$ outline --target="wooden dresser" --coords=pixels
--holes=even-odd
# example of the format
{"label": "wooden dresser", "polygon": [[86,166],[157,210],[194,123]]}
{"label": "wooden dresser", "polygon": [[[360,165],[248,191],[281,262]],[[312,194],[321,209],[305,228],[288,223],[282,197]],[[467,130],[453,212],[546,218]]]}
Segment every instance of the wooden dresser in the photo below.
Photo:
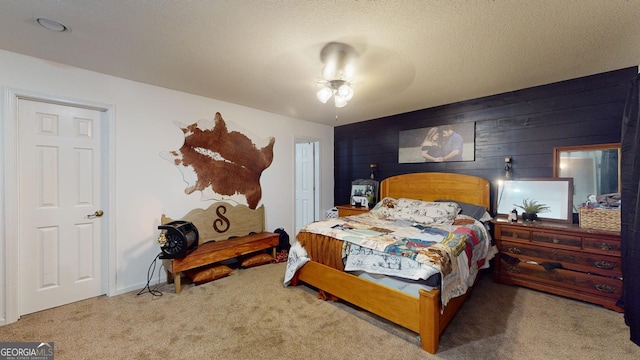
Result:
{"label": "wooden dresser", "polygon": [[338,212],[338,216],[342,217],[344,216],[357,215],[368,212],[370,209],[367,207],[358,207],[351,205],[339,205],[338,207],[337,205]]}
{"label": "wooden dresser", "polygon": [[621,246],[619,233],[581,228],[577,225],[551,222],[513,223],[499,217],[494,220],[494,240],[500,252],[495,262],[494,280],[499,283],[519,285],[600,305],[619,312],[624,310],[615,304],[622,295],[623,284],[621,266]]}

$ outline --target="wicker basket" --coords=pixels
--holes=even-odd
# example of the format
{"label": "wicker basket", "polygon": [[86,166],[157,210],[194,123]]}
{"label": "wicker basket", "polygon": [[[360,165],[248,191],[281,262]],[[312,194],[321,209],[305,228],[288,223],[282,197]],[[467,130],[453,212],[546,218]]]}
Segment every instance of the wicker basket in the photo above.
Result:
{"label": "wicker basket", "polygon": [[579,208],[579,226],[582,228],[610,231],[620,232],[620,211],[616,210],[593,208]]}

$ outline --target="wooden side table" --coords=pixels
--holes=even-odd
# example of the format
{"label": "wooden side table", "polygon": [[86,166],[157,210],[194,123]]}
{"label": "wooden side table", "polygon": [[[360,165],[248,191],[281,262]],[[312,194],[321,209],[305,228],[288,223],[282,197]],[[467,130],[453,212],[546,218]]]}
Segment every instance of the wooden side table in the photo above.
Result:
{"label": "wooden side table", "polygon": [[337,205],[338,212],[338,216],[342,217],[344,216],[357,215],[365,213],[371,210],[367,207],[358,207],[351,205],[339,205],[338,207]]}

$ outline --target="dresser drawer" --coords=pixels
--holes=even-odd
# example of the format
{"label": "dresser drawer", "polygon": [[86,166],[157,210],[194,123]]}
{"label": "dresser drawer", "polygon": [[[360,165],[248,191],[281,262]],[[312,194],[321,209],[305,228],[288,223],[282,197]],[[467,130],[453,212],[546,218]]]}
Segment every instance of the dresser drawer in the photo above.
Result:
{"label": "dresser drawer", "polygon": [[581,250],[582,246],[582,237],[568,234],[547,232],[532,232],[531,238],[532,242],[542,243],[559,247]]}
{"label": "dresser drawer", "polygon": [[607,276],[618,277],[622,277],[621,264],[621,259],[616,257],[590,253],[567,250],[563,250],[547,247],[505,241],[500,243],[500,252],[519,259],[523,261],[529,260],[534,261],[542,265],[546,264],[555,267],[553,263],[559,263],[566,269]]}
{"label": "dresser drawer", "polygon": [[500,227],[499,235],[498,233],[497,237],[502,240],[523,241],[528,242],[531,238],[531,231],[524,228],[518,227]]}
{"label": "dresser drawer", "polygon": [[615,256],[621,256],[621,244],[619,240],[612,239],[608,239],[594,238],[585,237],[583,240],[583,247],[584,251]]}
{"label": "dresser drawer", "polygon": [[505,271],[501,276],[509,278],[521,279],[526,281],[543,283],[550,286],[578,291],[613,299],[619,299],[622,294],[622,280],[596,275],[561,269],[556,269],[549,271],[545,270],[542,266],[529,264],[522,262],[508,262],[501,258],[501,268]]}

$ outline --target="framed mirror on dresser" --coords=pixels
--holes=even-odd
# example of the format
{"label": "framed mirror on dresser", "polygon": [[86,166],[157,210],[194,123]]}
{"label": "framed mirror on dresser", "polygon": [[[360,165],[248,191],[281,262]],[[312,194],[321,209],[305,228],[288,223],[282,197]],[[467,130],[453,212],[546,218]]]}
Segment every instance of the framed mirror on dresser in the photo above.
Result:
{"label": "framed mirror on dresser", "polygon": [[553,176],[561,178],[573,178],[574,193],[573,198],[573,212],[577,213],[579,208],[587,201],[590,195],[600,195],[616,193],[620,193],[620,143],[559,147],[554,148],[553,171]]}

